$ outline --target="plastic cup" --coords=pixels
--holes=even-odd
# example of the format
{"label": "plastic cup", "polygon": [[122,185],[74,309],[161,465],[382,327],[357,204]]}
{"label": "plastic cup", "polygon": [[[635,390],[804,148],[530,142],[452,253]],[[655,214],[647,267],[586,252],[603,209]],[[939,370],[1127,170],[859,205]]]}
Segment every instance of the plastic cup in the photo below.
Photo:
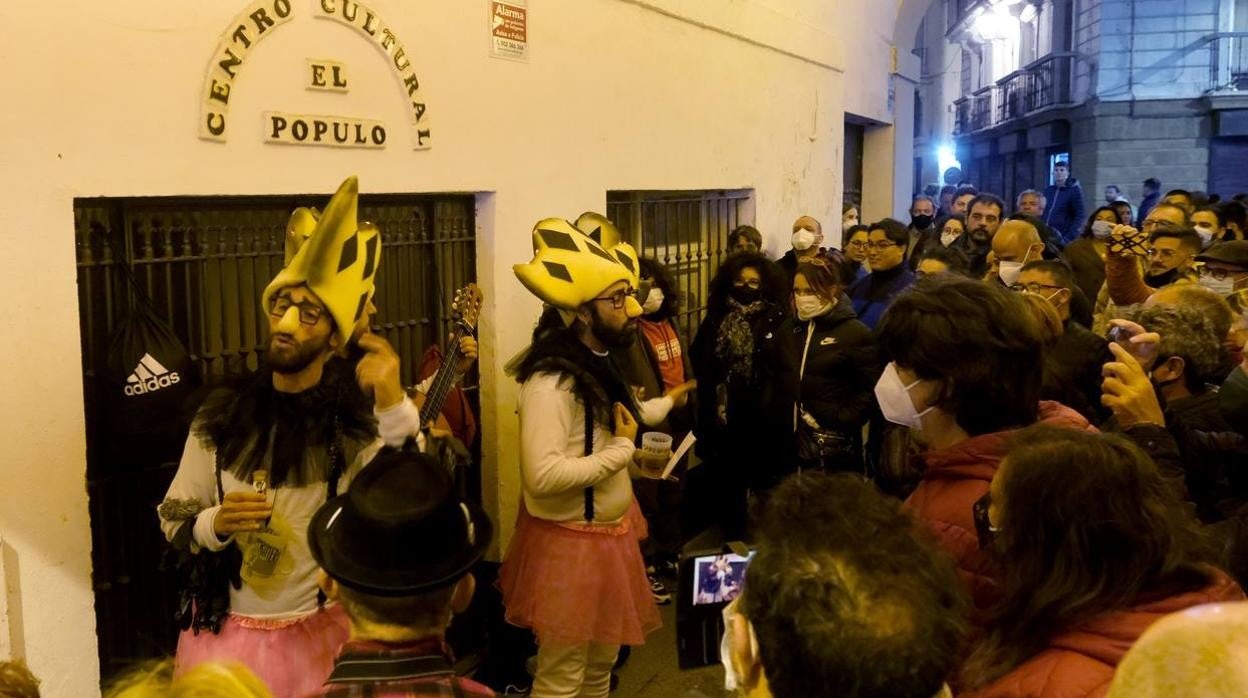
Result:
{"label": "plastic cup", "polygon": [[672,436],[659,432],[648,432],[643,434],[641,449],[643,453],[639,461],[639,466],[643,474],[648,477],[655,478],[660,477],[666,464],[672,453]]}

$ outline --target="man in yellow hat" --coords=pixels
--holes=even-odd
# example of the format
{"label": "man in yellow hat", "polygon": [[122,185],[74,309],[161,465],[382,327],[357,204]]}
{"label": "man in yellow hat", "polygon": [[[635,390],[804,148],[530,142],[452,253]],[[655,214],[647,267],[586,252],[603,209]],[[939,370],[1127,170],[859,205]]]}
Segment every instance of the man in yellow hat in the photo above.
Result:
{"label": "man in yellow hat", "polygon": [[[204,660],[241,661],[263,678],[276,696],[303,696],[318,691],[329,674],[337,650],[347,636],[347,620],[337,605],[326,606],[318,595],[317,566],[308,549],[306,530],[313,514],[326,499],[346,490],[349,481],[384,445],[401,446],[411,437],[422,443],[419,411],[401,388],[398,355],[383,338],[368,332],[375,278],[381,259],[381,241],[377,227],[358,221],[358,183],[354,176],[343,183],[324,210],[296,209],[288,227],[285,267],[264,291],[261,301],[269,323],[269,341],[262,370],[210,395],[197,414],[176,475],[159,510],[162,528],[180,556],[180,568],[187,583],[178,617],[184,630],[178,643],[177,670],[181,672]],[[356,362],[345,358],[352,344],[363,354]]]}
{"label": "man in yellow hat", "polygon": [[532,345],[518,364],[521,468],[523,499],[514,537],[499,574],[507,620],[534,630],[539,646],[532,695],[538,698],[557,696],[607,697],[611,672],[621,645],[637,645],[660,624],[637,541],[644,536],[644,523],[634,499],[627,467],[634,457],[638,407],[614,362],[611,352],[626,348],[635,338],[642,309],[637,299],[638,255],[605,217],[587,212],[574,223],[554,218],[539,221],[533,232],[535,259],[514,269],[522,284],[548,305],[534,333]]}

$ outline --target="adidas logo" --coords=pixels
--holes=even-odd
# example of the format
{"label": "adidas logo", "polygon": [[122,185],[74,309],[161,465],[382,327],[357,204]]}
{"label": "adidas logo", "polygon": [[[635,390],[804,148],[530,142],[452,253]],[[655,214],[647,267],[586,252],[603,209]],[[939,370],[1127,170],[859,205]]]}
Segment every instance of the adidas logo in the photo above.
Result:
{"label": "adidas logo", "polygon": [[128,396],[135,396],[153,392],[180,382],[180,378],[178,372],[171,372],[150,355],[145,353],[130,376],[127,377],[127,383],[124,389],[124,394]]}

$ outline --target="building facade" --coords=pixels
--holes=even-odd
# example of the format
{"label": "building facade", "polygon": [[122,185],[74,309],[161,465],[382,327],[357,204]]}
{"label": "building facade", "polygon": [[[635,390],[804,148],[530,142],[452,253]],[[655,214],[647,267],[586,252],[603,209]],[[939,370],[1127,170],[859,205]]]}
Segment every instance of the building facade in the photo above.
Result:
{"label": "building facade", "polygon": [[[846,122],[860,126],[854,151],[864,219],[904,212],[910,178],[912,89],[918,77],[909,45],[929,2],[774,0],[478,0],[238,0],[211,2],[119,0],[109,3],[15,3],[6,11],[0,44],[10,59],[0,161],[3,320],[9,341],[0,343],[0,409],[6,442],[0,484],[0,657],[25,657],[50,698],[94,696],[100,676],[161,647],[161,638],[135,637],[135,628],[164,613],[163,600],[145,592],[160,581],[154,566],[111,551],[109,540],[144,546],[156,533],[157,475],[133,483],[89,470],[104,445],[91,436],[95,368],[128,298],[125,268],[173,326],[206,378],[253,366],[263,329],[254,296],[280,261],[285,212],[296,205],[321,202],[348,174],[360,175],[363,208],[381,224],[387,252],[379,272],[383,330],[410,356],[442,338],[450,294],[461,282],[475,279],[487,297],[479,330],[480,497],[500,527],[500,551],[506,544],[519,500],[517,387],[502,367],[526,346],[540,307],[515,279],[511,266],[531,258],[531,227],[540,218],[606,210],[619,218],[640,249],[678,267],[695,311],[729,225],[757,225],[773,255],[787,248],[791,221],[808,213],[836,231],[843,191]],[[128,497],[129,504],[102,505],[100,497]],[[128,655],[114,651],[141,640]]]}
{"label": "building facade", "polygon": [[1248,88],[1248,2],[1233,0],[942,0],[931,5],[915,42],[923,64],[916,100],[924,106],[916,125],[916,184],[941,182],[940,148],[955,156],[967,181],[1012,201],[1019,192],[1051,184],[1051,166],[1057,159],[1068,159],[1084,190],[1087,207],[1102,201],[1105,186],[1116,184],[1133,203],[1141,201],[1143,179],[1157,177],[1165,189],[1179,188],[1219,193],[1225,197],[1248,190],[1248,176],[1238,164],[1248,152],[1248,102],[1241,91]]}

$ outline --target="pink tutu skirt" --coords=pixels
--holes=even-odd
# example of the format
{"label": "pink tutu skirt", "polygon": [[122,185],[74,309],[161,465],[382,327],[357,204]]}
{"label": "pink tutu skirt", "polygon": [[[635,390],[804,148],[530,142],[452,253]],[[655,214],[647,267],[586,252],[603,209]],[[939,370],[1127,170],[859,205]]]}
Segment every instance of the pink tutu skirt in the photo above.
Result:
{"label": "pink tutu skirt", "polygon": [[219,634],[203,631],[196,635],[188,630],[180,634],[175,663],[175,675],[180,675],[197,664],[208,661],[242,663],[263,680],[276,698],[300,698],[319,693],[332,670],[335,657],[349,634],[349,621],[340,606],[334,605],[304,617],[288,621],[267,621],[230,614]]}
{"label": "pink tutu skirt", "polygon": [[522,503],[510,548],[500,570],[499,583],[508,623],[533,629],[540,644],[568,646],[592,642],[611,645],[642,645],[646,635],[661,626],[660,616],[649,587],[638,541],[645,535],[644,520],[635,502],[619,525],[593,527],[571,523],[563,524],[536,518],[528,514]]}

